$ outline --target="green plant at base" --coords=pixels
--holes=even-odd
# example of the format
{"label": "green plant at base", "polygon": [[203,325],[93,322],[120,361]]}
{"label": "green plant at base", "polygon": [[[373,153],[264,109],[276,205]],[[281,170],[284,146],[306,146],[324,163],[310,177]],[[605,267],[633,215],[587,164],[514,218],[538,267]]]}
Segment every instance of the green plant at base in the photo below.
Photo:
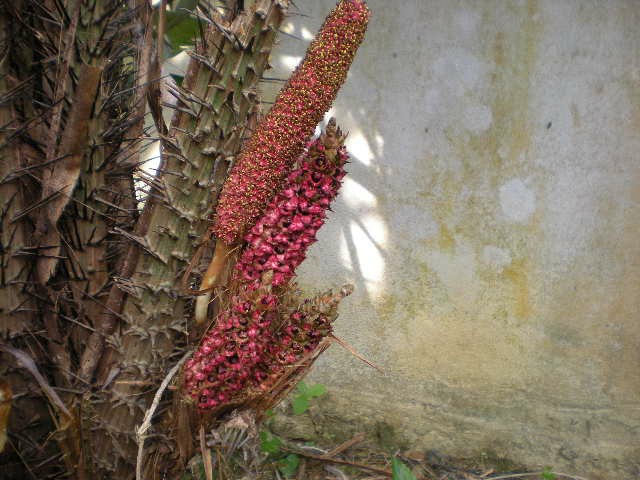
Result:
{"label": "green plant at base", "polygon": [[[260,431],[259,435],[260,441],[260,450],[264,454],[263,461],[263,467],[275,469],[277,474],[281,476],[288,477],[294,476],[299,467],[301,459],[299,455],[284,447],[286,440],[272,433],[270,429],[273,425],[275,413],[272,409],[266,409],[265,416],[262,425],[264,429]],[[307,411],[312,400],[326,394],[327,390],[326,386],[322,384],[308,384],[301,380],[297,385],[291,397],[291,401],[294,415],[298,415]]]}
{"label": "green plant at base", "polygon": [[309,409],[311,400],[326,394],[326,387],[322,384],[315,384],[309,387],[303,380],[296,386],[296,394],[292,400],[293,414],[299,415],[305,412]]}
{"label": "green plant at base", "polygon": [[548,466],[544,468],[542,473],[541,474],[541,478],[545,480],[556,480],[557,478],[556,474],[552,472],[552,468]]}
{"label": "green plant at base", "polygon": [[262,452],[267,454],[267,458],[271,460],[281,474],[287,477],[291,476],[296,472],[300,462],[299,456],[293,453],[287,454],[281,450],[282,440],[267,430],[260,431],[260,447]]}
{"label": "green plant at base", "polygon": [[282,440],[278,437],[274,435],[268,431],[264,430],[260,432],[260,447],[262,452],[271,455],[276,454],[280,452],[280,447],[282,444]]}
{"label": "green plant at base", "polygon": [[278,470],[284,475],[288,477],[293,475],[297,471],[300,461],[300,459],[298,455],[292,453],[289,454],[278,462]]}
{"label": "green plant at base", "polygon": [[416,480],[415,476],[407,466],[401,461],[397,458],[395,456],[392,460],[392,480]]}
{"label": "green plant at base", "polygon": [[204,463],[202,458],[199,454],[191,460],[188,465],[186,470],[179,479],[181,480],[206,480],[206,475]]}

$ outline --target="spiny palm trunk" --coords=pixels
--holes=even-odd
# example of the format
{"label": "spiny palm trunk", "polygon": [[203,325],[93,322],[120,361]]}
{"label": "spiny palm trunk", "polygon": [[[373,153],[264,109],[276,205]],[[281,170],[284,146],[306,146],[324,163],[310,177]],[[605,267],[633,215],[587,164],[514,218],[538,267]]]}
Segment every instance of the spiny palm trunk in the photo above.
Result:
{"label": "spiny palm trunk", "polygon": [[[162,125],[158,66],[153,36],[151,8],[147,0],[5,0],[0,3],[1,50],[0,67],[0,343],[8,347],[1,352],[0,375],[10,380],[15,396],[11,432],[23,431],[24,435],[10,437],[12,445],[0,459],[17,462],[16,470],[38,478],[61,473],[61,466],[75,478],[89,478],[95,470],[104,478],[132,478],[136,459],[135,430],[149,404],[149,388],[157,384],[187,343],[189,303],[180,278],[207,228],[213,200],[211,192],[217,192],[242,141],[247,120],[257,112],[256,86],[268,64],[268,57],[288,1],[260,0],[236,17],[235,2],[225,17],[204,9],[204,36],[194,51],[183,86],[170,89],[178,101],[170,130]],[[162,160],[158,175],[148,180],[145,209],[139,215],[133,175],[141,160],[145,142],[144,119],[149,104],[162,140]],[[66,408],[49,408],[43,394],[43,384],[6,352],[15,349],[33,360],[37,371]],[[53,431],[58,442],[46,441]]]}
{"label": "spiny palm trunk", "polygon": [[[339,189],[347,156],[334,121],[302,158],[303,146],[335,97],[366,29],[368,10],[361,0],[342,0],[327,19],[304,60],[241,155],[231,177],[233,185],[222,194],[223,215],[213,209],[228,170],[258,115],[257,89],[289,0],[257,0],[250,3],[229,1],[223,10],[203,0],[193,14],[199,19],[202,36],[193,52],[182,87],[162,81],[158,50],[162,50],[165,3],[161,4],[155,44],[152,26],[154,16],[148,0],[2,0],[0,22],[11,34],[3,38],[0,68],[0,151],[2,155],[0,215],[0,350],[3,362],[0,373],[8,377],[14,389],[18,428],[39,427],[28,435],[16,436],[13,451],[32,476],[55,476],[64,470],[69,477],[115,479],[175,477],[192,449],[194,423],[182,417],[199,401],[198,427],[234,408],[246,408],[258,415],[291,388],[328,343],[338,303],[349,291],[304,300],[289,281],[324,219],[324,211]],[[166,394],[160,404],[151,396],[171,368],[199,343],[203,326],[194,324],[190,287],[206,284],[191,267],[203,242],[210,254],[210,218],[247,217],[231,240],[215,228],[213,232],[225,241],[225,251],[242,249],[246,263],[260,253],[241,240],[267,207],[282,217],[272,238],[286,238],[281,254],[262,259],[259,296],[246,281],[257,265],[246,264],[244,280],[235,275],[228,285],[236,308],[250,316],[230,325],[239,330],[230,336],[210,329],[184,374],[191,383],[190,398]],[[155,176],[139,170],[146,136],[144,121],[146,111],[152,115],[160,142],[161,161]],[[151,437],[141,453],[136,430],[151,407],[164,435]],[[225,381],[244,364],[248,365],[232,384],[235,397],[219,394],[213,399],[207,385]],[[287,199],[299,189],[301,197],[295,202],[281,198],[274,207],[269,203],[297,163],[302,170],[291,173]],[[251,178],[243,174],[253,158],[248,151],[258,147],[276,152],[255,161]],[[168,128],[161,115],[167,96],[175,97],[173,120]],[[208,344],[228,343],[224,366]],[[262,331],[260,343],[241,341],[258,332],[250,322],[258,322]],[[144,194],[144,208],[138,212],[139,193]],[[137,192],[135,177],[147,187]],[[205,415],[203,407],[221,407]],[[25,460],[24,451],[36,451]]]}
{"label": "spiny palm trunk", "polygon": [[[239,149],[248,118],[256,108],[256,86],[268,65],[268,55],[283,17],[282,2],[260,1],[227,25],[220,25],[208,31],[202,46],[192,56],[183,88],[174,90],[178,99],[177,112],[168,137],[164,139],[159,177],[151,184],[151,195],[141,215],[135,240],[125,262],[136,263],[126,287],[129,291],[117,321],[119,325],[98,372],[98,381],[109,385],[108,394],[95,409],[98,435],[119,442],[120,451],[109,448],[110,442],[97,441],[94,453],[101,468],[115,472],[114,478],[121,478],[131,470],[136,446],[131,425],[139,424],[149,403],[148,386],[159,384],[169,367],[181,357],[188,338],[187,305],[182,277],[207,227],[206,217],[211,213],[211,191],[218,191],[225,177],[229,163]],[[110,320],[104,324],[109,327],[115,323]]]}
{"label": "spiny palm trunk", "polygon": [[[39,433],[25,435],[13,449],[21,455],[26,468],[35,476],[57,471],[59,464],[80,477],[85,476],[77,393],[91,386],[77,378],[77,359],[102,307],[100,303],[109,286],[112,264],[109,255],[114,238],[109,232],[117,226],[128,228],[133,214],[119,215],[133,192],[114,179],[122,175],[131,177],[133,169],[122,160],[124,150],[133,151],[138,140],[125,138],[133,113],[131,87],[136,73],[126,65],[137,52],[130,46],[140,9],[130,9],[120,2],[100,1],[25,1],[3,2],[0,18],[6,24],[2,62],[2,186],[2,231],[3,275],[0,282],[2,322],[0,332],[2,339],[31,357],[45,380],[55,387],[65,409],[51,409],[53,425],[46,421],[49,416],[45,402],[17,400],[12,418],[19,432],[22,423],[41,426]],[[34,383],[31,372],[14,370],[11,375],[29,396],[36,396],[44,386]],[[55,432],[62,459],[55,456],[47,428]],[[2,365],[12,369],[18,363],[4,354]],[[37,455],[26,455],[21,445],[31,443]]]}
{"label": "spiny palm trunk", "polygon": [[[31,152],[31,146],[16,141],[22,130],[22,105],[19,99],[29,87],[27,82],[19,80],[12,65],[10,54],[21,40],[20,30],[11,20],[11,7],[3,2],[0,6],[0,89],[2,97],[0,104],[0,328],[3,338],[10,338],[14,344],[38,352],[37,345],[30,333],[38,327],[34,316],[35,302],[24,290],[29,277],[29,268],[28,239],[33,230],[24,216],[19,215],[29,203],[28,199],[34,188],[33,183],[27,176],[19,174],[27,165],[26,157]],[[38,395],[34,394],[34,383],[20,371],[8,354],[0,352],[0,374],[15,392],[20,392],[24,396],[14,399],[11,420],[12,430],[23,432],[23,438],[10,437],[5,450],[9,450],[11,446],[40,463],[56,451],[50,448],[41,448],[37,441],[46,437],[52,425]],[[10,452],[4,454],[5,459],[3,471],[14,478],[26,470],[17,454]]]}

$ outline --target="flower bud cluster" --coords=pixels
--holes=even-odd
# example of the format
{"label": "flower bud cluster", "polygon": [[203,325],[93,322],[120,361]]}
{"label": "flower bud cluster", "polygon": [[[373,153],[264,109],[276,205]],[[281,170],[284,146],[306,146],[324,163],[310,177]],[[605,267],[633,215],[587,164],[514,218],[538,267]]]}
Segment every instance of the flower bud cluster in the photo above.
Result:
{"label": "flower bud cluster", "polygon": [[220,314],[215,325],[208,331],[199,348],[185,366],[184,377],[186,391],[194,400],[200,410],[211,410],[228,403],[250,386],[258,385],[266,380],[268,371],[268,357],[272,356],[277,346],[272,340],[270,325],[277,317],[277,297],[267,291],[254,295],[241,295],[231,298],[231,306]]}
{"label": "flower bud cluster", "polygon": [[331,333],[337,305],[345,294],[325,295],[306,301],[290,315],[285,323],[274,333],[274,324],[279,321],[277,298],[262,287],[258,292],[244,292],[244,296],[237,296],[232,299],[232,307],[226,310],[219,316],[215,325],[206,335],[200,347],[187,363],[184,374],[185,390],[193,399],[201,411],[209,411],[233,402],[243,395],[265,391],[275,382],[285,366],[294,364],[316,348],[322,339]]}
{"label": "flower bud cluster", "polygon": [[332,322],[337,318],[337,309],[341,300],[352,293],[354,286],[346,285],[337,293],[330,291],[311,299],[307,299],[292,313],[288,315],[288,321],[280,327],[274,336],[274,343],[280,346],[279,351],[269,364],[271,369],[264,382],[259,386],[262,391],[270,391],[278,381],[284,368],[306,360],[312,360],[314,353],[320,342],[332,333]]}
{"label": "flower bud cluster", "polygon": [[294,363],[317,346],[321,339],[331,332],[330,307],[315,308],[305,303],[290,314],[283,313],[277,293],[293,276],[296,268],[305,257],[307,248],[316,240],[316,232],[324,222],[326,211],[335,197],[345,173],[344,168],[348,156],[342,143],[344,138],[332,118],[323,136],[309,143],[306,153],[299,159],[299,167],[289,175],[284,189],[272,200],[263,216],[245,237],[246,245],[234,272],[233,283],[239,285],[239,293],[231,299],[230,306],[219,315],[215,324],[205,336],[200,347],[185,366],[185,390],[203,411],[211,410],[229,403],[252,390],[256,391],[269,385],[285,365]]}
{"label": "flower bud cluster", "polygon": [[278,96],[275,103],[241,151],[220,196],[213,227],[213,231],[218,238],[230,246],[239,240],[261,215],[264,208],[281,187],[294,162],[303,150],[305,143],[330,107],[340,87],[344,81],[357,49],[364,36],[370,12],[363,0],[341,0],[325,21],[319,33],[310,45],[304,58]]}
{"label": "flower bud cluster", "polygon": [[325,315],[319,314],[314,315],[297,311],[292,314],[289,323],[276,336],[276,341],[282,347],[276,355],[273,369],[277,372],[279,365],[289,365],[293,364],[315,349],[323,338],[330,334],[332,331],[331,319]]}
{"label": "flower bud cluster", "polygon": [[234,275],[236,279],[255,291],[261,283],[263,273],[273,271],[272,286],[277,287],[285,284],[293,277],[295,270],[305,258],[308,247],[316,241],[316,233],[324,223],[326,212],[336,196],[345,173],[344,166],[348,157],[345,148],[341,145],[326,156],[326,150],[335,138],[335,124],[331,123],[327,130],[327,135],[313,141],[308,147],[307,153],[301,160],[298,168],[289,175],[285,187],[271,202],[265,213],[245,237],[247,246],[236,265]]}

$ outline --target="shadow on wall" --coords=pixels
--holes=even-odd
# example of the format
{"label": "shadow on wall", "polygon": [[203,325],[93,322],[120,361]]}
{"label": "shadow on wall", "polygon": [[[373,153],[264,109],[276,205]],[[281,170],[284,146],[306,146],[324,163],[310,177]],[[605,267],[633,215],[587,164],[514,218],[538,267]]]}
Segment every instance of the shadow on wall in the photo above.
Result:
{"label": "shadow on wall", "polygon": [[[373,309],[373,300],[384,291],[385,267],[387,256],[388,227],[384,220],[375,190],[375,185],[385,184],[383,168],[379,161],[384,153],[384,139],[365,106],[355,109],[346,109],[343,105],[353,105],[359,96],[355,86],[365,84],[357,78],[357,68],[350,71],[346,83],[322,125],[331,117],[335,117],[339,125],[349,134],[346,143],[351,162],[340,193],[327,222],[319,234],[319,241],[310,253],[310,257],[301,268],[301,281],[305,282],[305,272],[314,271],[314,278],[327,279],[327,283],[316,288],[338,286],[336,282],[355,284],[357,296],[364,295],[364,308]],[[297,16],[294,10],[289,22],[283,24],[280,43],[272,61],[273,68],[270,78],[287,79],[301,60],[302,56],[325,14],[319,6],[317,15],[305,11]],[[261,83],[263,99],[268,102],[272,102],[283,82],[276,80]],[[326,258],[326,251],[336,252],[336,258]],[[325,253],[321,259],[317,254],[319,249]]]}

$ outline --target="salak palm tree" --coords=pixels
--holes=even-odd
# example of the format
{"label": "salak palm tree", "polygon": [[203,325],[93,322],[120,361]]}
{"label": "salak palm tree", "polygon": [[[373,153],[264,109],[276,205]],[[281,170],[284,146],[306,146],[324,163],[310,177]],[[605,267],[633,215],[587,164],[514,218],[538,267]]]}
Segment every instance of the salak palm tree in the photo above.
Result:
{"label": "salak palm tree", "polygon": [[[0,390],[0,466],[2,478],[175,478],[197,451],[207,466],[206,432],[241,414],[247,426],[286,394],[328,343],[337,305],[348,289],[304,300],[291,281],[340,184],[346,159],[342,134],[332,120],[319,138],[312,139],[313,131],[333,101],[365,31],[369,11],[361,0],[342,0],[330,14],[304,60],[282,90],[270,112],[263,117],[258,88],[290,2],[286,0],[159,2],[153,7],[148,0],[3,0],[0,4]],[[190,40],[188,67],[183,78],[163,77],[161,61]],[[160,142],[160,160],[156,170],[142,168],[151,142]]]}

